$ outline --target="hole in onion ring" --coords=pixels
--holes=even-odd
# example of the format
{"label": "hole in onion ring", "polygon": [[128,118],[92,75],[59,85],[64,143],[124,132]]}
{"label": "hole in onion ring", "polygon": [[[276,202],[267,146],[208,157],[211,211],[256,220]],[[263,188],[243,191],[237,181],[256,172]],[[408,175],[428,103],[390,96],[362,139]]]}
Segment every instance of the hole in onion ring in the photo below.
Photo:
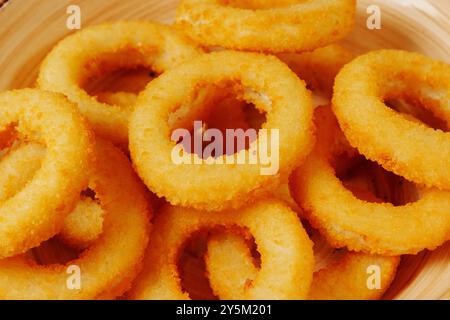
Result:
{"label": "hole in onion ring", "polygon": [[89,188],[87,188],[81,192],[81,197],[89,198],[93,200],[97,200],[96,194],[95,190],[92,189],[88,187]]}
{"label": "hole in onion ring", "polygon": [[10,147],[14,142],[17,138],[17,133],[16,128],[17,124],[16,123],[12,123],[3,130],[0,131],[0,144],[1,154],[3,154],[3,149]]}
{"label": "hole in onion ring", "polygon": [[434,114],[419,101],[411,98],[407,98],[405,99],[387,99],[385,102],[386,105],[392,109],[404,115],[408,119],[416,122],[420,122],[426,125],[431,128],[441,130],[445,132],[450,132],[449,128],[445,121]]}
{"label": "hole in onion ring", "polygon": [[312,240],[313,244],[314,257],[315,261],[314,272],[320,271],[325,268],[329,265],[337,261],[345,255],[348,251],[344,249],[335,248],[331,247],[324,237],[315,229],[311,225],[306,219],[302,219],[302,224],[308,234],[309,238]]}
{"label": "hole in onion ring", "polygon": [[[182,122],[183,126],[175,126],[178,128],[183,128],[188,129],[191,136],[190,144],[183,144],[183,148],[190,153],[192,150],[202,158],[204,158],[204,149],[212,142],[208,141],[204,141],[204,132],[209,129],[215,129],[219,130],[223,138],[224,152],[229,155],[236,153],[244,149],[248,150],[253,139],[251,135],[247,136],[248,130],[252,130],[256,134],[266,121],[266,112],[257,109],[254,103],[245,99],[235,92],[239,85],[225,84],[216,86],[209,86],[206,88],[199,88],[193,100],[172,113],[169,122],[178,123],[182,117],[187,120]],[[235,133],[232,139],[234,148],[231,150],[226,149],[229,137],[227,133],[227,129],[232,129]],[[195,138],[201,139],[202,147],[200,150],[195,150],[194,143]],[[211,154],[216,158],[222,156],[224,153],[215,153]],[[240,143],[241,137],[239,131],[244,135],[244,143]],[[195,125],[195,122],[201,122],[201,126]],[[191,106],[194,111],[187,108],[187,106]],[[246,90],[242,88],[238,90]]]}
{"label": "hole in onion ring", "polygon": [[379,203],[390,203],[396,206],[402,206],[419,200],[419,194],[415,184],[409,181],[404,178],[386,170],[375,162],[368,160],[360,155],[349,160],[345,159],[346,165],[339,164],[342,159],[336,159],[334,165],[336,171],[336,175],[343,183],[346,188],[352,192],[355,197],[365,201]]}
{"label": "hole in onion ring", "polygon": [[138,93],[142,91],[150,81],[157,77],[159,73],[152,69],[151,65],[148,65],[148,58],[145,57],[146,52],[131,48],[127,48],[118,52],[103,54],[88,61],[85,67],[84,78],[80,80],[80,85],[89,95],[94,97],[100,102],[112,105],[117,105],[125,108],[133,105],[137,97]]}
{"label": "hole in onion ring", "polygon": [[214,294],[209,283],[209,281],[206,275],[206,266],[203,257],[206,251],[206,240],[208,235],[208,231],[201,231],[194,234],[187,240],[178,260],[178,270],[180,277],[182,290],[188,293],[191,299],[196,300],[219,300]]}
{"label": "hole in onion ring", "polygon": [[106,97],[106,93],[114,93],[123,92],[137,94],[144,89],[149,82],[159,75],[150,69],[143,66],[138,66],[133,68],[122,68],[108,71],[104,71],[99,75],[94,75],[87,80],[84,88],[90,95],[95,96],[100,100]]}
{"label": "hole in onion ring", "polygon": [[35,261],[37,265],[43,265],[41,266],[56,264],[64,264],[68,262],[78,258],[84,250],[79,250],[71,247],[65,244],[61,241],[54,237],[44,242],[39,246],[30,250],[27,254]]}

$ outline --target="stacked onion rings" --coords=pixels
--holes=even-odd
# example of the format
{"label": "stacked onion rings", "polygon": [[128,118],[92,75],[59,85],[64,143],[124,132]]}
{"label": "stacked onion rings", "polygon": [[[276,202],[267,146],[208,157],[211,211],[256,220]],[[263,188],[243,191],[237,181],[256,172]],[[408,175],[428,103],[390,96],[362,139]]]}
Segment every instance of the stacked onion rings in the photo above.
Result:
{"label": "stacked onion rings", "polygon": [[[414,100],[450,125],[450,65],[436,61],[419,54],[395,50],[379,50],[360,56],[344,67],[336,79],[333,101],[333,109],[341,127],[349,142],[368,158],[377,162],[386,169],[417,183],[424,184],[429,187],[437,187],[443,189],[450,189],[450,133],[427,127],[423,124],[411,121],[386,106],[383,101],[402,98]],[[376,125],[376,130],[367,130]]]}
{"label": "stacked onion rings", "polygon": [[[258,299],[381,299],[394,279],[401,254],[414,254],[425,249],[433,249],[450,239],[450,132],[450,66],[416,54],[395,50],[375,51],[357,58],[335,42],[350,32],[355,18],[356,0],[181,0],[174,27],[143,21],[121,21],[84,28],[60,41],[43,60],[37,80],[38,88],[0,93],[0,298],[9,299]],[[151,229],[152,209],[159,211]],[[375,161],[393,172],[385,172]]]}
{"label": "stacked onion rings", "polygon": [[450,197],[448,192],[431,189],[423,190],[421,198],[415,202],[402,206],[395,206],[390,203],[372,203],[357,198],[351,191],[347,190],[340,180],[336,177],[334,169],[331,164],[337,156],[346,153],[353,154],[354,150],[348,145],[329,107],[321,107],[316,112],[315,120],[318,130],[317,144],[305,163],[295,172],[291,178],[292,193],[294,198],[305,211],[306,216],[312,225],[320,231],[334,247],[346,247],[350,250],[387,255],[414,254],[426,248],[433,249],[450,239]]}
{"label": "stacked onion rings", "polygon": [[[398,256],[389,257],[360,253],[346,252],[337,260],[315,273],[309,294],[307,299],[376,299],[381,297],[393,280],[397,266],[400,260]],[[209,280],[215,295],[222,299],[244,299],[244,290],[251,285],[257,274],[258,270],[246,241],[242,235],[234,232],[221,232],[212,234],[209,240],[206,256],[206,264]],[[308,53],[298,54],[286,54],[278,55],[298,76],[304,80],[311,89],[321,91],[331,98],[334,79],[342,67],[353,59],[353,55],[339,45],[331,45]],[[372,265],[377,265],[381,271],[381,285],[379,289],[369,289],[366,284],[367,274],[367,268]],[[285,202],[302,217],[303,212],[291,197],[288,186],[283,184],[280,188],[275,190],[274,195]]]}
{"label": "stacked onion rings", "polygon": [[[0,164],[0,201],[4,201],[18,192],[31,180],[41,166],[47,149],[38,143],[24,143],[14,144],[2,158]],[[61,229],[58,234],[57,237],[72,247],[81,249],[86,248],[95,241],[102,231],[104,214],[103,210],[95,200],[89,197],[82,196],[73,210],[65,219]]]}
{"label": "stacked onion rings", "polygon": [[245,289],[245,299],[301,299],[308,293],[310,284],[312,278],[313,262],[312,244],[295,213],[278,201],[271,200],[257,203],[253,206],[233,211],[216,212],[212,214],[185,208],[168,206],[157,216],[150,242],[143,273],[139,276],[133,289],[129,294],[130,298],[139,299],[189,299],[188,294],[182,291],[177,269],[177,259],[185,241],[196,232],[206,228],[238,226],[249,230],[254,238],[262,257],[261,268],[252,286]]}
{"label": "stacked onion rings", "polygon": [[[139,271],[142,259],[148,240],[149,223],[148,208],[143,187],[133,172],[128,159],[118,150],[109,143],[98,141],[95,147],[93,166],[89,168],[89,185],[95,192],[106,214],[102,234],[80,257],[65,264],[46,266],[40,266],[24,257],[19,256],[0,260],[0,297],[4,299],[80,299],[113,298],[122,294],[130,287],[131,282]],[[75,289],[67,287],[67,268],[72,265],[80,267],[81,288]]]}
{"label": "stacked onion rings", "polygon": [[75,106],[68,102],[62,95],[31,89],[25,89],[16,91],[5,92],[0,94],[0,127],[7,130],[13,130],[18,138],[37,142],[46,146],[46,153],[39,168],[30,181],[17,193],[9,194],[0,205],[0,257],[8,257],[22,253],[55,235],[61,227],[65,219],[72,209],[87,179],[86,173],[89,163],[91,149],[91,139],[90,134],[81,116],[74,111]]}
{"label": "stacked onion rings", "polygon": [[[344,254],[340,258],[314,273],[312,284],[307,298],[314,300],[339,299],[351,299],[364,300],[380,298],[388,288],[394,277],[400,257],[387,257],[350,252]],[[245,293],[248,287],[252,287],[260,269],[255,265],[253,256],[244,238],[237,233],[229,232],[220,232],[212,235],[209,239],[206,260],[209,281],[215,295],[222,299],[227,300],[246,299]],[[370,266],[376,266],[380,268],[380,288],[373,289],[367,286],[368,275],[367,270]]]}

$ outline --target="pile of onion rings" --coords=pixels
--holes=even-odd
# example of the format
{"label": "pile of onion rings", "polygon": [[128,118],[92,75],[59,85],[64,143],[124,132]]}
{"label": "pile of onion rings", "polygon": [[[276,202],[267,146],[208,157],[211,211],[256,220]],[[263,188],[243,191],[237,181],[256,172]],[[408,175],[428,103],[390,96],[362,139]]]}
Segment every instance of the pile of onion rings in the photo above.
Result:
{"label": "pile of onion rings", "polygon": [[313,261],[312,244],[295,213],[280,202],[272,200],[259,202],[250,207],[243,208],[237,211],[223,211],[210,214],[192,209],[168,206],[163,209],[155,221],[154,228],[150,241],[143,273],[138,278],[134,288],[129,294],[132,299],[188,299],[188,295],[182,291],[177,273],[177,260],[180,248],[190,235],[205,228],[223,227],[227,228],[237,226],[248,229],[253,236],[263,257],[259,276],[255,279],[254,284],[245,291],[243,296],[247,299],[301,299],[307,295],[312,277]]}
{"label": "pile of onion rings", "polygon": [[[0,201],[7,199],[21,190],[33,177],[41,165],[47,149],[38,143],[22,143],[14,146],[4,155],[0,164]],[[103,223],[104,213],[102,208],[94,199],[84,196],[82,191],[82,195],[71,213],[66,217],[61,229],[56,236],[73,247],[80,248],[87,248],[101,233],[103,229]]]}
{"label": "pile of onion rings", "polygon": [[436,189],[422,189],[421,198],[405,206],[395,206],[390,203],[375,203],[359,199],[353,193],[349,191],[337,177],[332,164],[337,156],[344,154],[354,155],[356,151],[351,149],[340,130],[338,124],[329,107],[322,107],[316,110],[316,119],[318,142],[306,162],[291,177],[293,196],[302,208],[311,224],[322,232],[333,247],[346,247],[351,250],[388,255],[414,254],[426,248],[433,249],[450,239],[450,215],[446,212],[450,211],[450,192]]}
{"label": "pile of onion rings", "polygon": [[[359,57],[345,67],[336,79],[335,93],[333,99],[333,109],[349,142],[368,158],[377,162],[385,168],[414,182],[443,189],[450,189],[450,133],[433,129],[406,119],[384,104],[386,100],[403,98],[419,103],[446,122],[450,127],[450,66],[415,53],[411,53],[393,50],[378,50]],[[375,130],[367,130],[367,128],[379,122],[384,124]],[[411,144],[405,144],[405,141],[415,141]],[[385,137],[394,137],[387,141]]]}
{"label": "pile of onion rings", "polygon": [[[351,252],[343,254],[334,261],[315,272],[307,299],[316,300],[343,299],[359,300],[379,299],[388,288],[394,277],[400,258],[396,257],[389,257]],[[222,299],[227,300],[245,299],[246,288],[252,285],[260,271],[255,264],[252,254],[244,238],[236,233],[231,232],[223,233],[215,233],[209,238],[206,259],[208,275],[214,294]],[[381,280],[380,288],[373,290],[367,287],[367,270],[368,266],[378,266],[381,272],[380,276]],[[315,243],[316,247],[320,243]],[[228,263],[233,260],[233,264]]]}
{"label": "pile of onion rings", "polygon": [[[251,0],[182,0],[173,27],[146,21],[121,21],[89,26],[62,39],[48,54],[40,66],[36,89],[11,90],[0,94],[0,299],[382,299],[394,280],[402,255],[435,249],[450,239],[450,138],[450,65],[417,54],[394,50],[379,50],[357,57],[335,42],[351,31],[355,14],[355,0],[273,1]],[[263,160],[268,156],[277,161],[275,171]],[[208,152],[213,141],[228,147]],[[77,276],[77,286],[69,282]]]}
{"label": "pile of onion rings", "polygon": [[0,257],[4,258],[22,253],[56,234],[61,226],[65,218],[70,212],[87,178],[85,172],[88,168],[91,149],[91,136],[81,116],[74,111],[75,106],[61,95],[30,89],[0,93],[0,127],[12,130],[17,137],[40,143],[46,147],[46,153],[39,168],[30,181],[18,192],[14,192],[3,197],[0,207]]}
{"label": "pile of onion rings", "polygon": [[[92,245],[77,258],[64,264],[42,266],[22,256],[0,260],[0,298],[5,299],[92,299],[104,296],[111,298],[119,296],[129,288],[131,282],[140,269],[142,259],[148,239],[149,223],[148,206],[143,187],[132,170],[128,160],[121,152],[107,142],[98,141],[94,149],[94,160],[88,172],[89,180],[89,186],[96,192],[96,196],[105,212],[105,219],[101,236],[97,238]],[[77,266],[80,270],[82,290],[72,290],[66,286],[67,276],[67,268],[72,265]],[[128,192],[124,193],[124,187]]]}

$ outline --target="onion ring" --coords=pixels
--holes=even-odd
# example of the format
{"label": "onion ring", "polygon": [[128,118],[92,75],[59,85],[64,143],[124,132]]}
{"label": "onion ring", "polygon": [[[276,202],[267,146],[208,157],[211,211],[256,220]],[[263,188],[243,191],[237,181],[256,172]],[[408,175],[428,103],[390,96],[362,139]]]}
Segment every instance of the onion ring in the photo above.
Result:
{"label": "onion ring", "polygon": [[[275,53],[308,51],[334,42],[344,37],[352,28],[354,21],[356,1],[349,0],[281,1],[234,1],[229,5],[229,1],[219,0],[183,0],[177,11],[177,26],[203,46],[218,46],[230,49],[253,51],[263,51]],[[232,6],[237,3],[238,8]]]}
{"label": "onion ring", "polygon": [[245,208],[232,212],[226,211],[210,214],[192,209],[167,206],[157,217],[155,221],[155,228],[150,240],[152,244],[149,248],[146,256],[144,270],[137,280],[128,297],[136,299],[189,299],[188,294],[182,291],[177,269],[177,260],[183,244],[193,233],[205,228],[239,226],[248,229],[254,238],[262,257],[261,269],[252,286],[248,287],[244,295],[246,299],[300,299],[307,294],[312,276],[313,261],[312,244],[295,213],[278,201],[272,200],[260,202],[251,207]]}
{"label": "onion ring", "polygon": [[[112,290],[118,296],[129,288],[131,282],[140,269],[142,259],[148,240],[149,219],[148,215],[149,210],[145,195],[144,188],[134,173],[128,160],[121,152],[108,143],[97,140],[93,165],[89,170],[90,184],[97,194],[106,213],[102,234],[89,249],[85,251],[76,259],[67,263],[48,266],[40,266],[19,256],[0,260],[0,297],[4,299],[91,299],[104,295],[105,291]],[[77,265],[81,271],[81,290],[70,290],[66,285],[67,275],[66,271],[69,265]]]}
{"label": "onion ring", "polygon": [[[389,287],[393,279],[401,257],[387,257],[351,252],[347,252],[334,262],[315,272],[309,293],[307,298],[311,300],[345,299],[360,300],[379,299]],[[259,271],[253,260],[252,254],[244,238],[238,234],[231,232],[221,232],[210,235],[205,260],[211,286],[215,295],[224,300],[244,299],[246,287],[251,286]],[[372,265],[378,266],[380,270],[380,289],[370,289],[367,285],[367,268]]]}
{"label": "onion ring", "polygon": [[290,179],[292,195],[299,205],[304,209],[306,217],[312,225],[322,233],[333,247],[346,247],[350,250],[386,255],[414,254],[424,249],[433,249],[450,239],[450,197],[448,192],[431,189],[424,189],[418,201],[401,206],[395,206],[390,203],[372,203],[356,198],[352,192],[346,189],[340,180],[336,177],[334,169],[331,164],[337,154],[354,153],[342,133],[334,116],[329,107],[320,107],[316,110],[315,119],[318,130],[318,141],[313,151],[306,162],[294,172]]}
{"label": "onion ring", "polygon": [[38,170],[30,182],[24,188],[1,203],[0,208],[0,258],[8,257],[22,253],[48,239],[58,232],[63,222],[75,203],[77,196],[84,186],[87,180],[86,171],[88,166],[91,147],[91,139],[90,134],[82,118],[74,110],[74,106],[61,95],[32,89],[5,92],[0,94],[0,128],[6,128],[10,123],[15,123],[14,128],[20,138],[33,140],[46,146],[46,154]]}
{"label": "onion ring", "polygon": [[[0,202],[5,200],[13,196],[23,188],[31,180],[40,167],[45,156],[46,149],[42,145],[35,143],[24,143],[13,146],[1,159],[0,164]],[[91,245],[98,237],[102,233],[104,213],[100,205],[95,201],[88,197],[82,197],[78,202],[75,208],[66,218],[57,236],[60,239],[65,243],[74,248],[83,249]]]}
{"label": "onion ring", "polygon": [[[276,58],[253,53],[231,52],[224,51],[204,55],[167,72],[153,81],[139,97],[135,110],[130,120],[130,153],[137,171],[148,187],[159,196],[164,196],[171,204],[189,206],[199,209],[217,210],[235,207],[266,194],[268,189],[275,188],[277,179],[290,173],[294,166],[298,165],[309,152],[313,142],[312,111],[311,97],[304,84],[291,70]],[[277,175],[260,175],[262,164],[247,163],[236,165],[178,165],[173,162],[171,156],[175,143],[170,140],[170,128],[167,121],[169,114],[189,98],[196,95],[196,88],[203,84],[227,85],[232,80],[233,87],[242,100],[254,103],[258,109],[267,111],[267,121],[263,126],[271,137],[273,129],[279,130],[279,170]],[[249,160],[249,150],[241,150],[237,155],[243,155]],[[222,163],[227,163],[227,157],[221,156]],[[257,146],[260,141],[259,137],[252,145]],[[195,160],[196,155],[190,154]]]}
{"label": "onion ring", "polygon": [[144,21],[128,21],[126,22],[107,23],[82,29],[78,32],[67,37],[58,43],[47,56],[41,66],[37,82],[39,87],[44,89],[63,93],[72,101],[76,103],[97,134],[112,141],[117,144],[126,144],[127,138],[127,125],[130,112],[130,108],[123,108],[117,105],[110,105],[100,102],[80,87],[89,76],[120,68],[134,68],[138,66],[151,67],[156,73],[162,73],[180,63],[199,55],[203,52],[182,35],[166,26]]}
{"label": "onion ring", "polygon": [[[413,182],[443,189],[450,189],[450,133],[436,130],[408,120],[385,105],[383,101],[395,98],[412,98],[420,101],[423,106],[450,125],[450,65],[436,61],[416,53],[393,50],[379,50],[359,57],[344,67],[336,78],[335,92],[333,99],[333,109],[341,127],[351,145],[357,148],[359,152],[371,160],[378,162],[384,168]],[[367,130],[377,123],[381,124],[374,130]]]}

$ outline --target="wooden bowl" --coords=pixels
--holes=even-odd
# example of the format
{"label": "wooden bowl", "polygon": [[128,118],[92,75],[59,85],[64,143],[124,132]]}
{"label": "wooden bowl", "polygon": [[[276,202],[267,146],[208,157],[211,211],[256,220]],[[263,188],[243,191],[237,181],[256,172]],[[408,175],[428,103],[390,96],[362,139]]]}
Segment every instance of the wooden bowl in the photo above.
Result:
{"label": "wooden bowl", "polygon": [[[24,1],[14,0],[0,0],[0,3],[6,2],[0,10],[0,39],[2,46],[0,57],[0,90],[33,86],[36,77],[39,64],[49,50],[59,39],[72,32],[66,26],[67,15],[66,10],[69,5],[76,4],[81,8],[82,27],[105,21],[124,19],[148,19],[170,24],[174,18],[178,0],[129,0],[125,1],[113,0],[31,0]],[[360,53],[379,48],[394,48],[415,51],[450,63],[450,2],[446,0],[366,0],[358,2],[357,22],[354,30],[342,43],[356,53]],[[395,281],[384,297],[388,299],[450,299],[450,242],[431,252],[426,251],[414,256],[404,256]],[[368,16],[367,9],[369,5],[377,5],[381,10],[381,30],[369,30],[366,25]]]}

